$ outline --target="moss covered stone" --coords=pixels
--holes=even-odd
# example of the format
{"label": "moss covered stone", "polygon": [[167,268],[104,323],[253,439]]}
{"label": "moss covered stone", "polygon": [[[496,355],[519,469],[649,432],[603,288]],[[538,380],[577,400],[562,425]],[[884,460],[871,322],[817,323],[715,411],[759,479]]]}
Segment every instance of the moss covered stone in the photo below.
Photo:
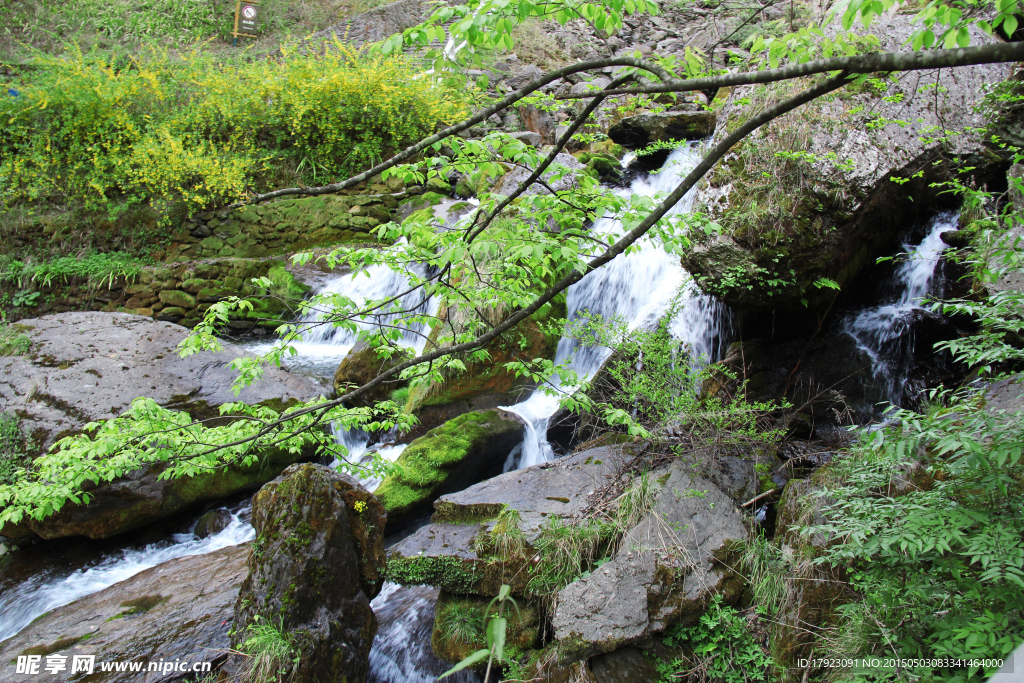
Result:
{"label": "moss covered stone", "polygon": [[[378,501],[351,478],[320,465],[304,464],[288,468],[281,477],[263,487],[253,499],[252,520],[257,536],[248,564],[250,572],[240,587],[235,608],[233,642],[236,649],[250,637],[252,627],[262,623],[274,624],[293,638],[295,660],[291,665],[296,681],[363,681],[367,672],[369,650],[378,627],[369,603],[382,586],[383,554],[383,511]],[[356,539],[365,515],[376,521],[361,545]],[[363,503],[359,508],[354,507],[355,500]]]}
{"label": "moss covered stone", "polygon": [[[411,350],[402,350],[387,356],[381,353],[379,349],[371,347],[364,341],[360,341],[352,348],[339,365],[334,374],[333,383],[336,394],[341,395],[374,379],[381,373],[410,357]],[[406,386],[406,381],[390,381],[379,384],[357,400],[356,405],[371,406],[377,402],[389,399],[395,390]]]}
{"label": "moss covered stone", "polygon": [[[431,639],[431,644],[435,655],[441,659],[454,664],[476,651],[488,647],[484,636],[485,612],[492,601],[482,597],[454,594],[442,589],[435,607],[435,619]],[[540,610],[532,603],[520,601],[517,609],[507,608],[503,615],[508,619],[506,634],[506,651],[521,651],[535,647],[540,637],[541,618]],[[496,607],[486,614],[494,616]],[[481,665],[486,668],[486,661]]]}
{"label": "moss covered stone", "polygon": [[375,493],[387,509],[389,530],[400,528],[416,518],[429,514],[432,503],[441,495],[460,490],[477,482],[499,474],[509,452],[522,439],[523,425],[506,417],[495,410],[463,414],[413,441],[399,457],[394,473],[387,477]]}
{"label": "moss covered stone", "polygon": [[[524,358],[553,358],[563,330],[554,323],[566,317],[565,295],[561,294],[542,307],[530,318],[516,326],[505,338],[491,343],[487,348],[491,359],[486,363],[467,362],[465,372],[439,383],[411,388],[406,410],[416,414],[424,425],[433,426],[451,419],[464,412],[514,404],[534,387],[533,383],[506,369],[505,364]],[[509,339],[516,347],[509,345]]]}

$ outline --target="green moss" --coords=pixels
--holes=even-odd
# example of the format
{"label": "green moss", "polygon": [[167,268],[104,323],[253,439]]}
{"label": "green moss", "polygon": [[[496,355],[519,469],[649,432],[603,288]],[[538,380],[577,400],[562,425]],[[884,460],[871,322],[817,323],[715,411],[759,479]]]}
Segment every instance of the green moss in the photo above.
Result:
{"label": "green moss", "polygon": [[442,522],[458,524],[476,524],[496,520],[507,506],[503,504],[490,504],[458,505],[440,500],[435,503],[432,520],[436,522]]}
{"label": "green moss", "polygon": [[46,656],[59,651],[69,649],[86,638],[85,636],[62,638],[53,643],[33,646],[26,649],[19,654],[24,656],[33,655]]}
{"label": "green moss", "polygon": [[404,220],[411,223],[418,222],[425,222],[435,218],[434,209],[431,207],[426,208],[415,211]]}
{"label": "green moss", "polygon": [[170,598],[166,596],[156,595],[147,595],[125,601],[120,604],[121,607],[126,607],[127,609],[118,614],[116,618],[145,613],[157,606],[167,602]]}
{"label": "green moss", "polygon": [[[488,598],[454,595],[442,590],[437,603],[431,642],[435,654],[442,659],[452,663],[460,661],[473,652],[487,647],[484,631],[488,607],[492,601]],[[525,602],[516,609],[509,609],[503,614],[507,618],[505,656],[512,660],[521,657],[524,649],[532,647],[538,641],[540,620],[538,608]],[[493,608],[489,615],[494,615]],[[486,661],[481,665],[486,667]]]}
{"label": "green moss", "polygon": [[475,570],[475,566],[472,562],[449,556],[427,557],[399,557],[389,559],[386,570],[386,580],[403,585],[410,586],[423,585],[442,586],[455,592],[470,592],[480,577]]}
{"label": "green moss", "polygon": [[475,447],[498,429],[507,429],[513,425],[501,419],[496,410],[466,413],[430,431],[422,437],[413,441],[397,460],[394,471],[374,493],[389,513],[407,513],[413,508],[429,501],[437,489],[445,483],[451,471],[460,464]]}
{"label": "green moss", "polygon": [[266,277],[274,284],[270,290],[272,294],[283,297],[290,300],[301,300],[311,288],[297,280],[292,273],[287,270],[283,262],[275,262],[276,264],[269,269]]}

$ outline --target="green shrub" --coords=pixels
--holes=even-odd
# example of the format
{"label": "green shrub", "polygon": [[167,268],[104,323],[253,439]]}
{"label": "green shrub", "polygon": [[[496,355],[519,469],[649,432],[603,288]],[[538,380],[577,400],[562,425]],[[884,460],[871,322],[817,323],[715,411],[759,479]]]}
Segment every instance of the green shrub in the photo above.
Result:
{"label": "green shrub", "polygon": [[247,192],[275,184],[283,172],[310,183],[327,183],[361,170],[464,113],[462,95],[442,88],[405,58],[356,55],[339,44],[321,56],[287,52],[278,60],[229,61],[194,52],[179,57],[153,50],[143,57],[120,57],[95,50],[85,53],[76,47],[60,58],[36,53],[33,76],[19,87],[20,96],[0,98],[0,119],[6,121],[0,143],[0,206],[62,198],[94,208],[123,211],[140,203],[152,206],[164,222],[170,222],[171,208],[181,206],[191,212],[243,198]]}
{"label": "green shrub", "polygon": [[240,650],[249,656],[245,663],[245,675],[243,679],[252,683],[274,683],[290,679],[289,672],[293,667],[299,656],[292,633],[285,633],[281,624],[275,625],[271,622],[259,622],[259,615],[255,615],[255,622],[248,627],[247,638],[240,646]]}
{"label": "green shrub", "polygon": [[660,683],[766,683],[777,680],[775,666],[770,656],[758,645],[743,616],[734,609],[723,605],[720,596],[715,596],[697,624],[690,626],[676,626],[666,632],[666,645],[684,647],[689,654],[684,654],[671,661],[657,662]]}

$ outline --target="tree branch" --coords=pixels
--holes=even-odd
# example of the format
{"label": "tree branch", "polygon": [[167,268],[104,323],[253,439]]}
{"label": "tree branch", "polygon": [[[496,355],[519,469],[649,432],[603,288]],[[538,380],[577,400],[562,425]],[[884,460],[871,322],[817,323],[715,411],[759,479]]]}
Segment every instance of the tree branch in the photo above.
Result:
{"label": "tree branch", "polygon": [[683,80],[671,79],[659,84],[637,88],[621,89],[571,95],[555,96],[559,100],[567,100],[620,95],[695,91],[732,86],[773,82],[841,70],[850,73],[868,73],[898,71],[909,71],[966,66],[987,63],[1015,62],[1024,60],[1024,43],[996,43],[982,46],[942,50],[924,50],[916,52],[886,52],[855,56],[825,59],[773,69]]}

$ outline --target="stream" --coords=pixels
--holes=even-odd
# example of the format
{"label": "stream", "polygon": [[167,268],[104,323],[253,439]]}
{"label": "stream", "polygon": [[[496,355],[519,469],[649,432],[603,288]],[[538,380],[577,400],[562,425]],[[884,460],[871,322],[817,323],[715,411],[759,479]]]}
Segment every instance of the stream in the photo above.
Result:
{"label": "stream", "polygon": [[[231,510],[231,523],[223,531],[201,540],[189,532],[172,534],[152,542],[120,547],[105,545],[102,557],[82,556],[54,562],[56,551],[47,544],[20,550],[17,564],[0,578],[0,640],[8,639],[45,612],[105,588],[173,558],[206,553],[253,539],[246,503]],[[694,357],[708,362],[720,358],[731,328],[731,314],[722,304],[686,285],[687,276],[678,259],[651,243],[642,243],[639,252],[616,259],[567,290],[568,316],[573,321],[585,312],[624,319],[632,330],[649,325],[661,318],[674,302],[680,304],[670,328],[676,337],[688,344]],[[933,220],[923,241],[904,248],[912,256],[896,268],[892,284],[879,305],[850,313],[842,321],[843,328],[871,358],[875,375],[886,383],[886,392],[898,401],[909,373],[909,317],[938,284],[936,266],[944,246],[938,234],[955,227],[955,216],[942,213]],[[435,658],[429,642],[438,590],[427,587],[407,588],[388,583],[371,604],[380,624],[371,654],[371,681],[378,683],[428,683],[449,667]],[[505,409],[520,415],[526,425],[523,443],[511,452],[505,469],[521,468],[549,461],[556,457],[546,437],[549,420],[558,408],[558,397],[536,390],[528,399]],[[312,328],[296,346],[299,354],[284,363],[291,370],[328,379],[356,342],[356,335],[344,329],[322,325]],[[329,280],[320,292],[341,294],[354,301],[400,294],[409,285],[405,276],[376,265],[355,276],[348,274]],[[622,193],[648,196],[669,191],[698,162],[699,146],[690,144],[671,153],[662,172],[637,179]],[[581,346],[575,339],[563,338],[557,348],[556,362],[566,362],[582,378],[593,377],[610,352],[605,348]],[[374,449],[387,460],[395,461],[406,446],[387,443],[372,444],[367,434],[338,431],[335,437],[348,448],[352,459],[368,457]],[[420,353],[425,345],[427,329],[419,328],[405,331],[401,342]],[[433,315],[437,303],[407,295],[401,304]],[[449,680],[473,683],[481,678],[474,673],[461,673]],[[267,350],[268,342],[245,344],[255,352]],[[607,223],[596,226],[607,232],[621,231],[622,227]],[[693,198],[688,195],[676,210],[687,211]],[[364,480],[370,491],[378,487],[379,480]],[[307,315],[307,322],[315,322],[322,313]]]}

